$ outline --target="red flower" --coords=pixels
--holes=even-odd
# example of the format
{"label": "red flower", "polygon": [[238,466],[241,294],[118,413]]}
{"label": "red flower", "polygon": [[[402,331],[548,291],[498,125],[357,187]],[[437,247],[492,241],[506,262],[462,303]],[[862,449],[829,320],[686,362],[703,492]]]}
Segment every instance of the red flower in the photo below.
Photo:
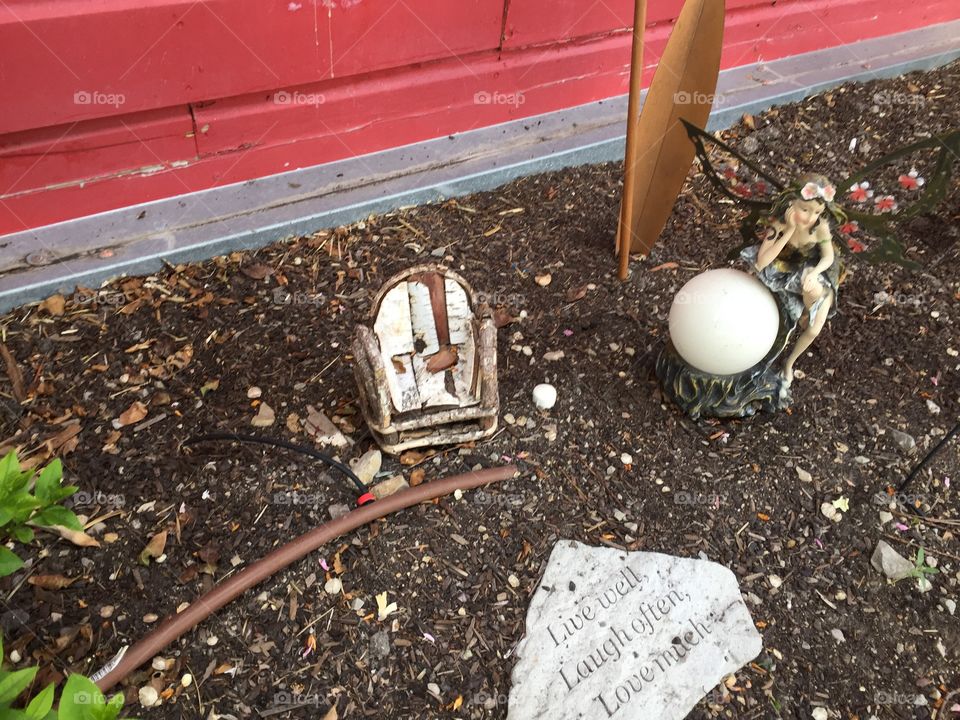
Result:
{"label": "red flower", "polygon": [[916,190],[925,183],[925,179],[919,175],[916,169],[912,168],[908,174],[899,175],[898,181],[903,188],[909,190]]}
{"label": "red flower", "polygon": [[869,182],[865,181],[852,185],[849,190],[850,199],[856,202],[863,202],[873,196],[873,192],[870,188]]}
{"label": "red flower", "polygon": [[898,206],[894,197],[890,195],[877,197],[874,202],[876,210],[881,213],[886,212],[895,212]]}
{"label": "red flower", "polygon": [[858,222],[854,221],[849,221],[841,225],[839,229],[841,233],[847,235],[851,235],[859,231],[859,227]]}
{"label": "red flower", "polygon": [[866,251],[866,246],[860,242],[855,239],[851,238],[847,238],[847,244],[850,250],[854,253],[860,253]]}

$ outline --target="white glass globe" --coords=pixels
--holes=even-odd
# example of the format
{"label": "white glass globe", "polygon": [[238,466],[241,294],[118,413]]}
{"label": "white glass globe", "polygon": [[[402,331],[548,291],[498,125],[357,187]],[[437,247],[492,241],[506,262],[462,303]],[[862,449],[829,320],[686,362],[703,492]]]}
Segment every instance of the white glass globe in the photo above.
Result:
{"label": "white glass globe", "polygon": [[775,342],[779,326],[779,312],[773,294],[756,278],[742,271],[731,269],[715,269],[699,274],[686,283],[675,296],[669,315],[669,333],[674,346],[679,354],[688,364],[701,371],[717,375],[731,375],[747,370],[765,357]]}

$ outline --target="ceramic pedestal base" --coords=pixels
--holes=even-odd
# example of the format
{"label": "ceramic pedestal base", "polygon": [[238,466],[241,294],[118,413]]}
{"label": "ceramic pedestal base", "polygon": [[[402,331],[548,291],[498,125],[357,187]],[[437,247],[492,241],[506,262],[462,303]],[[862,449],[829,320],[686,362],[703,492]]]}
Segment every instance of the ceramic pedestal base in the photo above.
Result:
{"label": "ceramic pedestal base", "polygon": [[672,343],[668,343],[657,358],[655,370],[664,394],[694,419],[704,416],[711,417],[738,417],[751,416],[759,410],[774,411],[785,409],[791,402],[789,388],[780,372],[780,359],[796,326],[789,317],[782,303],[776,298],[780,315],[780,329],[772,348],[764,359],[746,371],[731,375],[716,375],[698,370],[687,363],[677,352]]}

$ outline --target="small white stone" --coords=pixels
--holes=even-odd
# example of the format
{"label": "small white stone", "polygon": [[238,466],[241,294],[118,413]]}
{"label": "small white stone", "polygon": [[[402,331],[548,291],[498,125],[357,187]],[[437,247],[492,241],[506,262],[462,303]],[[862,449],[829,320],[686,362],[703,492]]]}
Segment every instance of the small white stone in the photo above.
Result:
{"label": "small white stone", "polygon": [[192,675],[188,673],[183,675],[180,681],[181,686],[185,688],[189,687],[193,683],[193,679]]}
{"label": "small white stone", "polygon": [[881,524],[885,524],[893,520],[893,516],[891,512],[885,511],[880,511],[878,515],[880,520]]}
{"label": "small white stone", "polygon": [[633,458],[629,453],[623,452],[620,457],[621,461],[625,466],[633,464]]}
{"label": "small white stone", "polygon": [[538,408],[545,410],[549,410],[555,405],[557,398],[557,391],[555,387],[549,384],[538,384],[533,391],[533,401]]}
{"label": "small white stone", "polygon": [[781,587],[784,581],[777,575],[771,575],[767,578],[772,588],[777,589]]}
{"label": "small white stone", "polygon": [[209,635],[206,640],[206,644],[211,647],[216,645],[218,642],[218,637],[215,635]]}
{"label": "small white stone", "polygon": [[812,712],[812,716],[813,720],[829,720],[829,714],[826,709],[821,707],[816,707]]}
{"label": "small white stone", "polygon": [[957,605],[955,600],[951,599],[944,599],[944,605],[950,614],[951,615],[955,615]]}
{"label": "small white stone", "polygon": [[459,501],[463,498],[463,492],[461,489],[457,488],[454,492],[454,498]]}
{"label": "small white stone", "polygon": [[259,399],[262,395],[262,389],[256,386],[251,386],[247,391],[247,397],[250,399]]}
{"label": "small white stone", "polygon": [[939,415],[942,409],[936,403],[929,399],[927,399],[926,402],[927,408],[931,415]]}
{"label": "small white stone", "polygon": [[515,588],[519,587],[520,582],[518,578],[513,574],[508,576],[507,581],[511,588]]}
{"label": "small white stone", "polygon": [[22,658],[21,654],[18,650],[14,649],[10,653],[9,657],[11,662],[15,664],[20,662]]}
{"label": "small white stone", "polygon": [[331,595],[335,595],[341,593],[342,589],[342,581],[338,578],[335,577],[325,582],[324,588],[325,592]]}
{"label": "small white stone", "polygon": [[838,643],[845,643],[845,637],[842,631],[838,628],[835,628],[830,631],[832,636],[836,641]]}
{"label": "small white stone", "polygon": [[148,685],[140,688],[138,694],[140,704],[145,708],[149,708],[159,704],[160,700],[158,691],[153,687]]}

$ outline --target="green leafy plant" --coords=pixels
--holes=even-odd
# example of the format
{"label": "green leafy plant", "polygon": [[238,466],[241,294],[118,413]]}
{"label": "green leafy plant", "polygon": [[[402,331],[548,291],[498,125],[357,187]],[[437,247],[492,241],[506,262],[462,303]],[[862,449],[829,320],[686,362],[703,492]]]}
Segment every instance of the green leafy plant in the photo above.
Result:
{"label": "green leafy plant", "polygon": [[929,588],[927,575],[936,575],[940,570],[926,564],[925,550],[921,547],[917,551],[914,561],[914,567],[910,573],[906,577],[917,579],[918,586],[922,589],[925,584]]}
{"label": "green leafy plant", "polygon": [[[72,530],[82,530],[75,513],[59,504],[78,489],[74,486],[61,486],[62,466],[59,460],[53,460],[37,474],[32,470],[22,470],[14,450],[0,460],[0,542],[5,543],[12,540],[22,543],[30,543],[34,538],[34,526],[63,526]],[[0,577],[12,574],[23,566],[23,560],[4,544],[0,544]]]}
{"label": "green leafy plant", "polygon": [[[124,698],[122,693],[117,693],[108,700],[91,680],[81,675],[70,675],[63,689],[58,710],[53,708],[55,694],[54,683],[47,685],[40,693],[29,700],[23,709],[12,708],[14,702],[32,683],[38,671],[38,666],[14,671],[0,670],[0,720],[116,720],[123,709]],[[0,659],[4,657],[2,639],[0,635]]]}
{"label": "green leafy plant", "polygon": [[[42,691],[30,700],[24,709],[18,710],[11,707],[16,698],[32,683],[39,669],[37,666],[14,671],[7,671],[0,669],[0,718],[14,720],[56,720],[57,714],[52,708],[54,697],[54,684],[50,684]],[[0,637],[0,660],[3,656],[2,637]]]}
{"label": "green leafy plant", "polygon": [[91,680],[81,675],[71,675],[68,679],[63,690],[60,703],[58,720],[115,720],[122,710],[124,702],[123,693],[117,693],[108,700]]}

